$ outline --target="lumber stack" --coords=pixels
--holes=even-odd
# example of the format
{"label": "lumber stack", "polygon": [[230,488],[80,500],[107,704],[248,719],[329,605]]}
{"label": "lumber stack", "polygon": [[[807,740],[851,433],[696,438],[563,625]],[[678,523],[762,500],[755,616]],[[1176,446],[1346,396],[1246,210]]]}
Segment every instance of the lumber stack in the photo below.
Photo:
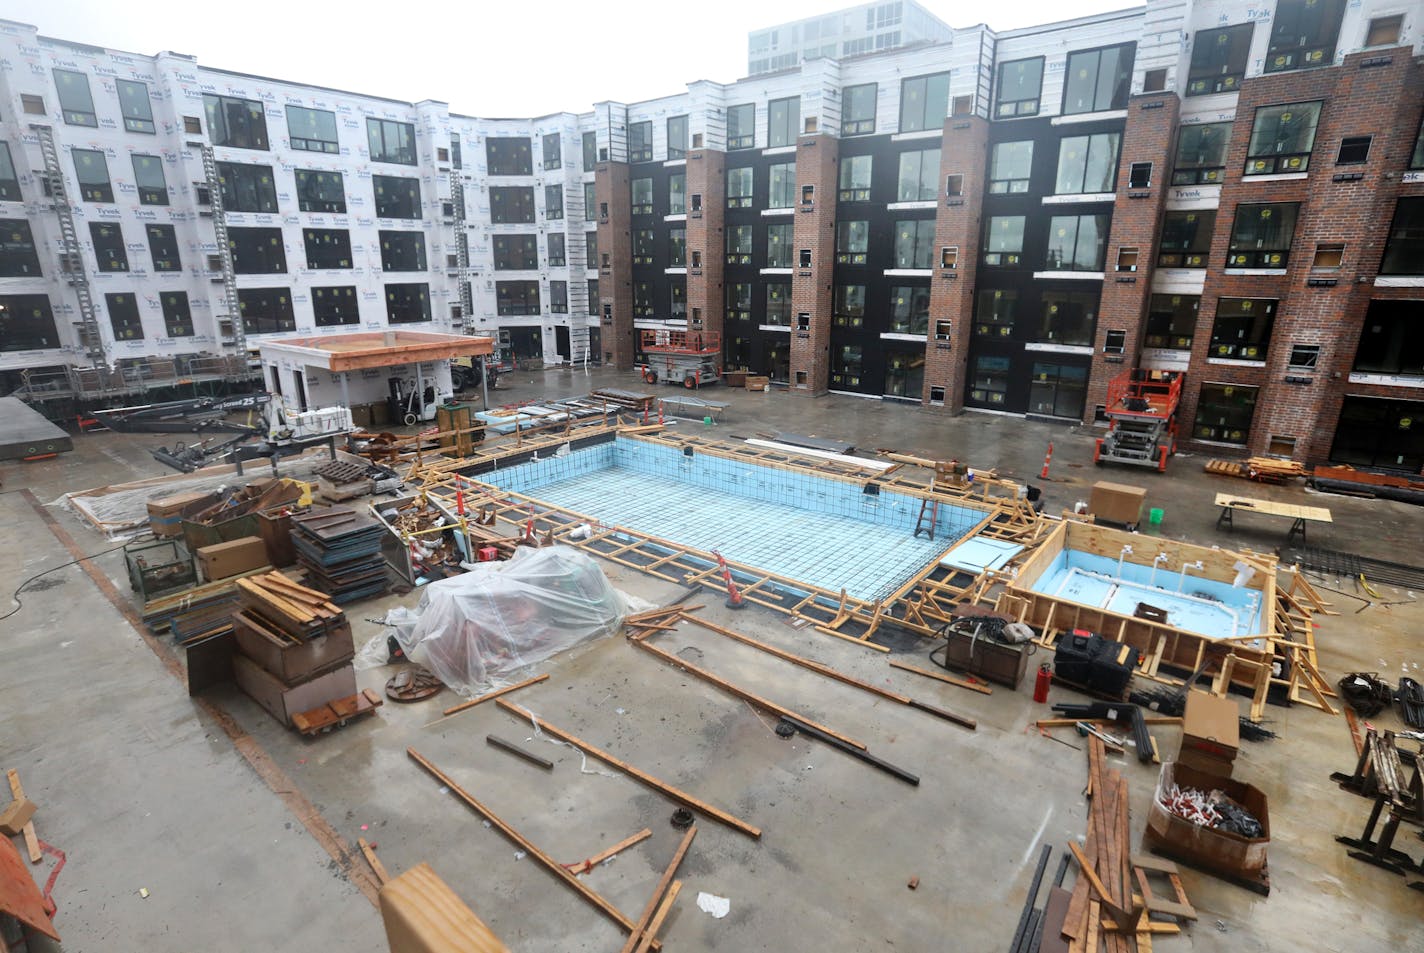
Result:
{"label": "lumber stack", "polygon": [[1300,462],[1268,457],[1251,457],[1245,462],[1249,478],[1257,482],[1277,484],[1284,484],[1296,478],[1305,476],[1304,466]]}
{"label": "lumber stack", "polygon": [[336,603],[343,604],[359,599],[384,594],[388,585],[385,562],[380,548],[387,529],[378,519],[349,508],[332,508],[293,517],[293,544],[296,548],[298,563],[306,570],[308,582]]}
{"label": "lumber stack", "polygon": [[1130,866],[1128,790],[1126,781],[1116,769],[1104,770],[1105,747],[1099,737],[1088,736],[1090,810],[1084,847],[1069,845],[1081,867],[1066,911],[1061,933],[1069,942],[1069,951],[1097,953],[1102,945],[1110,953],[1126,953],[1137,949],[1133,932],[1103,931],[1104,915],[1116,924],[1136,919],[1141,908],[1134,909]]}

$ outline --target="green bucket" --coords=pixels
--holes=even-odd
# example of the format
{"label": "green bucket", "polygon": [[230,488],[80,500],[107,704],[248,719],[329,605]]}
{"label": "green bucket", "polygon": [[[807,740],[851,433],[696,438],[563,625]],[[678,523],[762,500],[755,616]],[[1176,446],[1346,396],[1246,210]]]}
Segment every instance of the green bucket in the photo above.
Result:
{"label": "green bucket", "polygon": [[1162,522],[1164,514],[1164,510],[1160,508],[1151,508],[1149,512],[1149,525],[1160,526]]}

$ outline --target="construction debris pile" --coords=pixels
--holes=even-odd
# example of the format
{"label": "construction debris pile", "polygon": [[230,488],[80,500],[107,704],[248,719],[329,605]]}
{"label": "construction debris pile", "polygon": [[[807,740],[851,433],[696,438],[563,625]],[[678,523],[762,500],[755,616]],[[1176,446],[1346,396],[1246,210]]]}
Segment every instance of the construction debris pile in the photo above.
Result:
{"label": "construction debris pile", "polygon": [[1260,838],[1264,833],[1261,823],[1245,807],[1237,803],[1218,789],[1204,791],[1194,788],[1181,788],[1174,781],[1157,793],[1158,803],[1171,813],[1200,826],[1226,831],[1248,838]]}

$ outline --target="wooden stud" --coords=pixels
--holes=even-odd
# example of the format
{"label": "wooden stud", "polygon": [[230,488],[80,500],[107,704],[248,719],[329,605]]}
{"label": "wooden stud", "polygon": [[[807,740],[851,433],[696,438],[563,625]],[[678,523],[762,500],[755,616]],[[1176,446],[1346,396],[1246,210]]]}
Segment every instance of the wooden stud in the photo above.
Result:
{"label": "wooden stud", "polygon": [[365,858],[371,867],[379,884],[384,885],[391,879],[382,862],[376,854],[374,849],[365,838],[358,838],[358,844]]}
{"label": "wooden stud", "polygon": [[689,827],[664,873],[655,888],[639,920],[632,930],[620,953],[634,953],[635,950],[646,949],[654,937],[650,927],[659,908],[663,895],[669,888],[697,832],[697,828],[695,824]]}
{"label": "wooden stud", "polygon": [[652,833],[650,829],[645,829],[597,853],[583,861],[565,866],[574,874],[584,873],[610,858],[650,837]]}
{"label": "wooden stud", "polygon": [[674,880],[658,908],[657,912],[654,916],[637,948],[636,953],[644,953],[648,950],[670,911],[683,885],[682,881]]}
{"label": "wooden stud", "polygon": [[[42,855],[33,821],[32,820],[23,825],[22,832],[28,856],[31,863],[40,863]],[[17,801],[25,797],[17,769],[9,769],[7,773],[7,778],[13,799]]]}
{"label": "wooden stud", "polygon": [[498,698],[504,695],[528,686],[542,682],[549,678],[549,674],[542,674],[488,693],[461,703],[444,710],[442,714],[447,717],[469,709],[484,702]]}
{"label": "wooden stud", "polygon": [[951,677],[893,660],[889,660],[889,666],[914,673],[932,679],[988,695],[992,694],[992,688],[986,685],[981,685]]}

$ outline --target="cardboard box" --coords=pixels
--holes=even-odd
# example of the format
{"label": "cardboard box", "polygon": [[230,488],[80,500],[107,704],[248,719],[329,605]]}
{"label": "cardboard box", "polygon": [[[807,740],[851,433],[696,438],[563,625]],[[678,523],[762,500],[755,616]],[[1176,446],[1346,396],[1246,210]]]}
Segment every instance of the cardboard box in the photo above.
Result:
{"label": "cardboard box", "polygon": [[391,953],[510,953],[507,947],[434,872],[428,863],[420,863],[386,883],[379,892],[379,904]]}
{"label": "cardboard box", "polygon": [[349,622],[335,626],[324,634],[306,641],[294,641],[284,638],[246,609],[232,615],[233,631],[240,652],[288,685],[293,685],[350,660],[354,657],[354,642]]}
{"label": "cardboard box", "polygon": [[247,536],[233,540],[202,547],[196,552],[206,580],[212,581],[268,566],[267,550],[263,540],[257,536]]}
{"label": "cardboard box", "polygon": [[1239,710],[1236,700],[1230,697],[1221,697],[1194,690],[1187,693],[1183,721],[1183,734],[1181,746],[1182,761],[1188,752],[1199,752],[1216,761],[1225,763],[1229,766],[1237,756],[1240,742],[1239,721]]}
{"label": "cardboard box", "polygon": [[1220,758],[1199,749],[1184,746],[1180,751],[1177,757],[1177,763],[1205,773],[1224,778],[1232,778],[1234,767],[1234,761]]}
{"label": "cardboard box", "polygon": [[182,518],[201,509],[217,500],[217,495],[208,493],[185,493],[161,498],[148,501],[147,506],[150,527],[155,536],[161,538],[176,537],[182,535]]}
{"label": "cardboard box", "polygon": [[233,657],[234,676],[239,687],[284,725],[291,727],[293,715],[308,711],[333,701],[356,694],[357,689],[353,665],[348,664],[307,681],[289,686],[244,655],[236,653]]}
{"label": "cardboard box", "polygon": [[[1260,873],[1266,865],[1270,831],[1267,797],[1260,790],[1236,780],[1207,773],[1183,764],[1168,762],[1162,765],[1157,789],[1150,804],[1146,825],[1149,832],[1176,854],[1193,864],[1234,876],[1252,877]],[[1251,812],[1263,827],[1263,837],[1252,840],[1230,832],[1200,826],[1169,812],[1160,802],[1160,795],[1174,781],[1180,787],[1205,791],[1220,790]]]}
{"label": "cardboard box", "polygon": [[1145,501],[1146,492],[1143,488],[1101,481],[1094,484],[1091,490],[1089,505],[1089,511],[1099,521],[1119,524],[1133,528],[1138,524]]}

